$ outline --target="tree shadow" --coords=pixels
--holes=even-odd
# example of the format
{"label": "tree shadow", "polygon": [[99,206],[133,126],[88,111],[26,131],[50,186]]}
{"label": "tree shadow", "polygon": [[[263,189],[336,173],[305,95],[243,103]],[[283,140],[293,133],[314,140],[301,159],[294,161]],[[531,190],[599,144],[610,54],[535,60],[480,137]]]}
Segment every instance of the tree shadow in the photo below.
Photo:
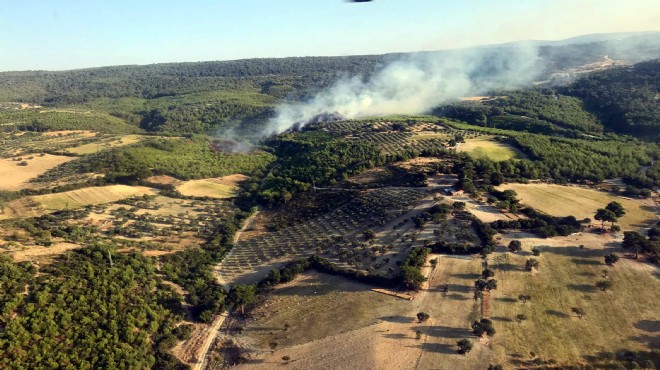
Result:
{"label": "tree shadow", "polygon": [[446,298],[448,298],[452,300],[462,300],[469,299],[464,295],[462,295],[457,293],[453,293],[446,296]]}
{"label": "tree shadow", "polygon": [[573,258],[572,261],[574,263],[577,265],[587,265],[592,266],[601,265],[603,264],[599,261],[588,259],[583,259]]}
{"label": "tree shadow", "polygon": [[391,333],[387,334],[384,334],[383,336],[390,339],[403,339],[410,338],[408,335],[400,333]]}
{"label": "tree shadow", "polygon": [[[603,256],[609,253],[616,251],[619,243],[612,242],[610,243],[606,243],[604,248],[600,248],[596,249],[592,248],[581,248],[578,246],[571,246],[557,247],[547,248],[544,252],[565,256],[578,257],[582,258],[597,257]],[[615,244],[611,246],[607,246],[610,244]]]}
{"label": "tree shadow", "polygon": [[634,326],[635,328],[648,332],[660,332],[660,321],[656,320],[641,320],[643,321],[638,321]]}
{"label": "tree shadow", "polygon": [[586,284],[568,284],[567,287],[569,289],[578,291],[583,292],[595,292],[596,288],[592,285]]}
{"label": "tree shadow", "polygon": [[457,284],[447,284],[448,290],[448,292],[452,292],[469,293],[473,288],[472,286]]}
{"label": "tree shadow", "polygon": [[642,334],[644,335],[641,335],[630,337],[631,340],[639,342],[646,345],[650,348],[652,349],[656,349],[660,348],[660,335],[648,335]]}
{"label": "tree shadow", "polygon": [[462,328],[442,326],[417,326],[416,329],[431,337],[446,338],[460,339],[468,337],[472,335],[468,329]]}
{"label": "tree shadow", "polygon": [[411,317],[405,316],[384,316],[379,318],[380,320],[393,323],[411,323],[415,321],[415,319]]}
{"label": "tree shadow", "polygon": [[547,315],[556,317],[561,318],[570,318],[570,315],[567,314],[563,312],[555,310],[546,310],[545,312]]}
{"label": "tree shadow", "polygon": [[458,354],[457,347],[449,344],[433,343],[424,343],[420,346],[423,351],[426,351],[435,353],[450,354]]}
{"label": "tree shadow", "polygon": [[493,300],[506,303],[515,303],[519,301],[515,298],[505,297],[498,297]]}
{"label": "tree shadow", "polygon": [[504,322],[513,322],[514,320],[510,318],[504,317],[492,317],[489,319],[493,321]]}

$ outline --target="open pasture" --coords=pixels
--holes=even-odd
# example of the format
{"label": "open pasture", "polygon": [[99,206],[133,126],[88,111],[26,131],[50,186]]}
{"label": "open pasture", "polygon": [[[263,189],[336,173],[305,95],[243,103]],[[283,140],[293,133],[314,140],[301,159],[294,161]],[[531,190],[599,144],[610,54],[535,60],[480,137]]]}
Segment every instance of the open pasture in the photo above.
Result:
{"label": "open pasture", "polygon": [[66,148],[67,152],[80,155],[92,154],[105,149],[133,144],[140,142],[145,137],[142,135],[124,135],[120,136],[113,136],[102,139],[98,141],[77,146]]}
{"label": "open pasture", "polygon": [[[439,259],[437,267],[432,275],[428,288],[418,293],[415,300],[409,301],[370,291],[370,286],[348,281],[343,278],[314,273],[306,273],[289,283],[278,286],[251,313],[252,317],[237,340],[245,344],[253,360],[239,366],[238,369],[273,369],[283,367],[282,356],[290,356],[287,368],[298,369],[322,368],[337,369],[349,368],[364,369],[429,369],[433,368],[462,369],[477,369],[490,362],[490,349],[474,339],[474,348],[468,356],[457,354],[456,340],[470,337],[469,323],[478,316],[479,305],[472,299],[471,287],[481,268],[479,259],[432,256]],[[422,311],[430,314],[430,320],[421,323],[414,316]],[[446,285],[450,288],[448,294],[442,293],[440,287]]]}
{"label": "open pasture", "polygon": [[[500,185],[499,190],[506,190],[510,189],[516,191],[522,203],[554,216],[575,216],[578,220],[586,218],[594,219],[595,212],[599,208],[604,208],[609,202],[614,201],[621,203],[627,212],[617,223],[625,230],[649,226],[650,222],[658,221],[655,212],[655,207],[652,200],[636,200],[623,198],[601,191],[583,187],[548,184],[513,184]],[[600,224],[595,219],[591,222]]]}
{"label": "open pasture", "polygon": [[[623,258],[611,268],[603,262],[604,255],[614,252],[621,255],[620,241],[605,235],[586,233],[548,239],[537,238],[532,234],[514,233],[503,236],[502,242],[505,246],[510,240],[516,239],[522,241],[523,249],[520,253],[497,252],[489,257],[489,268],[494,269],[499,288],[491,293],[490,302],[491,319],[495,325],[497,333],[493,339],[493,362],[515,367],[530,366],[536,361],[555,361],[560,364],[578,364],[593,361],[604,353],[614,353],[622,350],[647,351],[660,345],[657,335],[659,290],[657,268],[640,262]],[[538,271],[530,272],[524,269],[525,262],[529,257],[538,259],[540,265]],[[602,291],[594,286],[598,281],[612,281],[613,287],[607,291]],[[581,319],[572,311],[575,307],[584,309],[585,313]],[[518,299],[519,294],[530,295],[531,299],[526,304]],[[531,248],[540,248],[541,256],[531,257]],[[520,322],[515,318],[520,314],[525,315],[526,319]]]}
{"label": "open pasture", "polygon": [[61,164],[76,159],[72,157],[60,156],[46,154],[30,154],[19,157],[9,158],[0,158],[0,190],[15,191],[31,187],[30,180],[35,178],[49,170]]}
{"label": "open pasture", "polygon": [[488,158],[495,161],[502,161],[512,159],[519,159],[524,158],[523,154],[511,146],[494,140],[492,137],[482,136],[482,137],[466,139],[466,143],[461,143],[457,148],[458,151],[467,153],[474,158]]}

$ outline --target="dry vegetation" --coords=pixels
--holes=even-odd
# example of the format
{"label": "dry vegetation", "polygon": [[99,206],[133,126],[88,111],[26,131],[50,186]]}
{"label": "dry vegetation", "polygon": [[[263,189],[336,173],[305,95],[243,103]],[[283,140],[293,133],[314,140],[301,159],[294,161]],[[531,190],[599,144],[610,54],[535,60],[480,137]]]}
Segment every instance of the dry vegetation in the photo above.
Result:
{"label": "dry vegetation", "polygon": [[140,142],[145,136],[139,135],[124,135],[122,136],[113,136],[102,139],[94,142],[73,147],[66,148],[66,152],[67,151],[74,154],[83,155],[95,153],[105,149],[133,144]]}
{"label": "dry vegetation", "polygon": [[[501,190],[511,189],[516,191],[522,203],[554,216],[567,216],[572,215],[579,219],[589,218],[593,220],[597,208],[604,208],[609,202],[614,201],[621,203],[626,211],[626,215],[620,218],[618,222],[624,230],[635,228],[647,227],[651,222],[657,221],[654,209],[655,207],[651,199],[643,200],[628,199],[613,195],[605,192],[577,186],[566,186],[550,184],[507,184],[500,187]],[[599,223],[597,220],[592,222]]]}
{"label": "dry vegetation", "polygon": [[29,183],[30,180],[35,178],[49,170],[61,164],[76,159],[72,157],[60,156],[45,154],[30,154],[17,157],[0,159],[0,172],[1,176],[0,185],[0,190],[15,191],[27,188],[33,187],[33,184]]}
{"label": "dry vegetation", "polygon": [[[491,295],[491,318],[496,324],[498,332],[493,341],[493,353],[495,362],[518,366],[528,364],[536,358],[564,363],[584,363],[588,356],[596,356],[604,352],[616,352],[622,350],[647,350],[658,347],[660,343],[656,334],[658,313],[657,304],[660,300],[660,293],[657,288],[657,269],[644,263],[624,259],[613,267],[606,266],[603,261],[604,254],[623,251],[618,247],[618,240],[596,234],[583,233],[579,235],[541,239],[528,234],[504,235],[503,244],[515,238],[523,242],[523,252],[516,254],[503,252],[492,255],[489,259],[491,268],[495,269],[499,287]],[[537,258],[540,262],[539,270],[532,273],[524,270],[525,260],[531,257],[530,250],[535,247],[540,248],[542,252]],[[614,285],[611,290],[603,292],[595,288],[595,283],[602,280],[612,281]],[[573,307],[583,308],[587,313],[581,320],[572,311]],[[516,298],[521,294],[531,295],[532,299],[524,304]],[[520,323],[516,322],[517,314],[525,314],[528,319]]]}
{"label": "dry vegetation", "polygon": [[192,180],[181,183],[175,187],[180,193],[186,196],[218,198],[218,199],[231,198],[236,196],[238,192],[238,184],[242,181],[246,180],[247,176],[238,174],[222,177],[196,180]]}

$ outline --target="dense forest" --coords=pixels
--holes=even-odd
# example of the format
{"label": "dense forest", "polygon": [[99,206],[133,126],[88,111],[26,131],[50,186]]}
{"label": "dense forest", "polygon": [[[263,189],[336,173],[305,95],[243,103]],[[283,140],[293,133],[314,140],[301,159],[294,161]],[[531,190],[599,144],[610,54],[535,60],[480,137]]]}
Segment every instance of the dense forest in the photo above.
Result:
{"label": "dense forest", "polygon": [[582,137],[586,134],[599,134],[605,131],[633,135],[657,141],[660,130],[660,103],[658,99],[660,92],[660,59],[641,63],[632,66],[615,68],[609,70],[587,74],[567,86],[551,89],[531,89],[520,91],[495,93],[501,96],[478,103],[472,102],[456,103],[436,109],[435,114],[480,126],[527,132],[574,137]]}
{"label": "dense forest", "polygon": [[652,61],[644,62],[628,67],[617,68],[601,72],[589,74],[564,88],[560,89],[563,93],[580,98],[584,101],[587,109],[597,115],[605,127],[612,131],[619,133],[647,136],[657,139],[660,132],[660,58]]}
{"label": "dense forest", "polygon": [[41,269],[38,277],[33,276],[37,269],[29,263],[13,264],[4,255],[0,255],[0,289],[2,308],[0,320],[0,368],[53,368],[76,369],[109,368],[184,368],[168,351],[177,341],[185,336],[185,330],[175,327],[183,316],[179,294],[163,283],[156,274],[154,262],[138,253],[120,254],[110,245],[96,245],[70,252],[62,256],[54,263]]}

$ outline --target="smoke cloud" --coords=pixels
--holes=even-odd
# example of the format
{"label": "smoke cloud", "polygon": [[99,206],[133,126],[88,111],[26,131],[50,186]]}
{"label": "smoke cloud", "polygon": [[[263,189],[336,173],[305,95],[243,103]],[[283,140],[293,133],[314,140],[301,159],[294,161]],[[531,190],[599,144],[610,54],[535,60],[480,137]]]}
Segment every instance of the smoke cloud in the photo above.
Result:
{"label": "smoke cloud", "polygon": [[530,44],[518,44],[509,46],[473,48],[451,53],[433,52],[409,54],[400,59],[389,64],[366,79],[361,76],[343,77],[325,91],[304,102],[290,103],[279,106],[276,110],[276,115],[267,125],[264,136],[281,133],[295,127],[301,127],[320,115],[327,114],[337,114],[349,119],[378,115],[399,114],[421,114],[429,112],[439,105],[462,96],[477,95],[496,89],[508,89],[530,84],[543,70],[538,54],[538,48]]}

